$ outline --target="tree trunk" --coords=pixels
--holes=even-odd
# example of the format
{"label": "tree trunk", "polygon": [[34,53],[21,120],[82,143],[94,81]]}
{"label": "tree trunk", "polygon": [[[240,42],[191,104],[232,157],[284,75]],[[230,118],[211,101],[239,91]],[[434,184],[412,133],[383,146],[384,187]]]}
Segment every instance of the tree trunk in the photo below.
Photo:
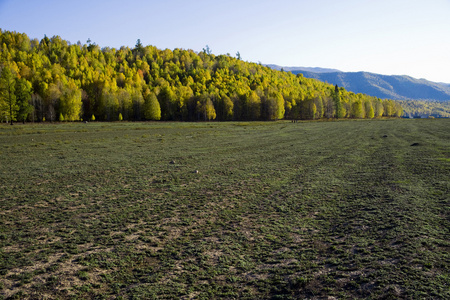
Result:
{"label": "tree trunk", "polygon": [[[12,110],[12,104],[11,104],[10,105],[10,125],[13,125],[13,121]],[[10,104],[11,102],[10,100]]]}

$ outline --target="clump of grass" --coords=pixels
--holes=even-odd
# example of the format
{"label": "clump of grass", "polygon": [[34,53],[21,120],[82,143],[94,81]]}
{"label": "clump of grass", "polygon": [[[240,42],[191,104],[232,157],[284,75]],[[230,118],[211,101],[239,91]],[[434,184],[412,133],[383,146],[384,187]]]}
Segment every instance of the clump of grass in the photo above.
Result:
{"label": "clump of grass", "polygon": [[89,273],[85,270],[80,270],[77,275],[79,279],[84,280],[82,281],[86,281],[90,279]]}

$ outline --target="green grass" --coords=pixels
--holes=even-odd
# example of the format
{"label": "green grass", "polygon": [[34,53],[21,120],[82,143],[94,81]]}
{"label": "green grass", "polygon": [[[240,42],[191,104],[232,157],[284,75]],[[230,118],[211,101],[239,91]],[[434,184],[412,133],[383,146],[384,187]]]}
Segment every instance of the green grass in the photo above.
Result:
{"label": "green grass", "polygon": [[162,123],[119,123],[0,125],[0,298],[29,299],[149,299],[274,298],[286,299],[369,298],[448,299],[450,255],[449,213],[450,175],[450,119],[428,120],[385,120],[328,122]]}

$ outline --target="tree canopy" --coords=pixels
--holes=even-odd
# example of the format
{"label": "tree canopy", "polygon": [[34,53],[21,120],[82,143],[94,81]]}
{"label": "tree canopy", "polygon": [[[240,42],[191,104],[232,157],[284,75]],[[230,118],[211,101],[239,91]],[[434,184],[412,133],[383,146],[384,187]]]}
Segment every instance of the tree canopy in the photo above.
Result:
{"label": "tree canopy", "polygon": [[[402,116],[402,107],[396,102],[350,92],[342,88],[287,72],[276,71],[260,64],[242,61],[240,54],[235,58],[228,55],[214,55],[208,46],[200,53],[183,49],[159,49],[151,45],[145,46],[138,39],[135,48],[123,47],[119,49],[106,47],[102,48],[89,40],[87,44],[71,44],[58,36],[46,37],[40,40],[28,38],[26,34],[0,30],[0,71],[2,76],[0,106],[0,117],[3,121],[20,120],[57,120],[60,115],[65,121],[88,120],[113,121],[119,120],[119,116],[125,120],[180,120],[184,121],[207,120],[262,120],[338,118],[369,118],[385,116]],[[7,78],[11,79],[15,88],[8,95]]]}

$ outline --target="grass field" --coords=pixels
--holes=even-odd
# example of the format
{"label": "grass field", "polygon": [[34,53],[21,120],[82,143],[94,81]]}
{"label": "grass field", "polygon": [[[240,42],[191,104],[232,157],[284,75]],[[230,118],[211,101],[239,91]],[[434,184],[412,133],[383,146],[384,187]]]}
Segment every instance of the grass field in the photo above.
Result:
{"label": "grass field", "polygon": [[449,208],[450,180],[450,119],[410,120],[387,120],[322,122],[174,123],[119,123],[0,125],[0,298],[9,299],[208,299],[215,298],[268,299],[332,299],[355,298],[390,299],[450,299],[450,217]]}

